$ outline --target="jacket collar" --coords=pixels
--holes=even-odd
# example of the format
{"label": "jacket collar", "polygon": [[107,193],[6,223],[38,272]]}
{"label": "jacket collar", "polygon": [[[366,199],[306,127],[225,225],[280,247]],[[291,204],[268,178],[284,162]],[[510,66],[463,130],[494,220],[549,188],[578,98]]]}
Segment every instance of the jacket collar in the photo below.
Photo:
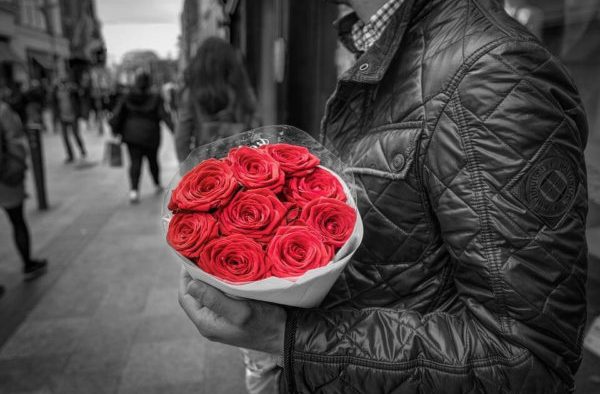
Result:
{"label": "jacket collar", "polygon": [[399,8],[391,18],[387,27],[377,41],[365,52],[358,51],[354,44],[351,33],[352,27],[358,20],[358,16],[353,12],[344,16],[335,22],[334,26],[337,30],[340,42],[351,52],[357,57],[357,61],[345,73],[341,75],[340,80],[351,81],[363,83],[377,83],[382,79],[386,72],[392,59],[393,59],[403,38],[412,15],[415,0],[406,0]]}
{"label": "jacket collar", "polygon": [[387,27],[377,41],[364,53],[357,50],[353,42],[351,32],[353,24],[358,20],[358,16],[353,12],[342,17],[334,23],[341,43],[357,57],[357,61],[345,73],[341,75],[340,80],[374,84],[379,82],[385,74],[400,45],[409,26],[426,16],[434,8],[448,0],[405,0],[392,17]]}

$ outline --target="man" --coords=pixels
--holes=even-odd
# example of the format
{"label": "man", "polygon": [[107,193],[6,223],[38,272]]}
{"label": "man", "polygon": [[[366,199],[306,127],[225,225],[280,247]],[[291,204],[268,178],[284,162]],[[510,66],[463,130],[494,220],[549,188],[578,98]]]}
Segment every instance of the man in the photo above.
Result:
{"label": "man", "polygon": [[59,119],[66,153],[65,163],[72,163],[74,160],[74,152],[70,140],[69,133],[72,134],[79,149],[81,161],[85,161],[87,154],[84,142],[80,134],[79,125],[78,121],[81,115],[81,108],[76,86],[64,77],[59,83],[55,90],[53,99]]}
{"label": "man", "polygon": [[585,284],[587,255],[585,232],[587,200],[584,150],[587,136],[586,119],[576,90],[563,66],[532,35],[505,14],[501,0],[349,0],[355,12],[337,23],[342,41],[359,56],[355,65],[341,76],[322,123],[322,139],[349,164],[361,189],[358,200],[365,233],[362,245],[319,309],[307,310],[284,309],[269,304],[231,300],[213,288],[183,276],[180,302],[201,333],[210,339],[283,356],[282,391],[306,393],[453,393],[476,392],[563,393],[574,391],[574,375],[581,360],[581,341],[586,318]]}

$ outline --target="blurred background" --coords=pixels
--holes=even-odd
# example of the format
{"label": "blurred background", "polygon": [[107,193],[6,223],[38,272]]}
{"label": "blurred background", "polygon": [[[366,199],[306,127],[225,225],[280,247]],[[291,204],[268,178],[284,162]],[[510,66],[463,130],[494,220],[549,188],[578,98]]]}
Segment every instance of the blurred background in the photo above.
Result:
{"label": "blurred background", "polygon": [[[279,0],[0,0],[0,86],[10,87],[12,101],[26,127],[31,160],[25,186],[29,196],[24,209],[31,235],[32,255],[49,260],[47,273],[33,281],[23,282],[22,265],[12,240],[11,224],[5,214],[0,216],[0,283],[5,289],[0,301],[0,393],[243,393],[243,365],[238,349],[204,341],[177,305],[178,264],[164,243],[160,221],[162,195],[154,192],[151,178],[143,172],[137,204],[130,204],[126,171],[109,155],[106,144],[112,141],[108,119],[142,70],[151,76],[151,91],[161,96],[168,114],[177,121],[185,70],[206,37],[219,36],[241,52],[256,97],[258,118],[262,124],[289,124],[317,135],[326,100],[335,88],[336,77],[354,62],[352,56],[338,45],[332,22],[348,10],[322,1]],[[552,52],[563,60],[580,89],[590,124],[587,157],[590,205],[588,218],[589,262],[588,298],[589,302],[588,327],[600,313],[600,0],[506,0],[505,10],[542,40]],[[588,339],[598,354],[586,349],[577,380],[577,393],[600,393],[600,335]],[[84,148],[80,155],[68,154],[65,162],[61,91],[68,91],[76,110],[75,124]],[[173,138],[164,125],[159,155],[164,186],[178,168]]]}

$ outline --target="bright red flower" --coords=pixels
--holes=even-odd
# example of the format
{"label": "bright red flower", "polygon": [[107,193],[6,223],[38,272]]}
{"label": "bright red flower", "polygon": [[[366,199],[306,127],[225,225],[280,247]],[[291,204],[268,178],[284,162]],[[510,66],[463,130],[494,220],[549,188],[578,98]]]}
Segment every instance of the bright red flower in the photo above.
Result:
{"label": "bright red flower", "polygon": [[204,247],[200,256],[196,264],[204,271],[221,279],[231,282],[249,282],[259,280],[269,276],[269,262],[261,245],[244,235],[237,234],[224,237],[217,238],[211,241]]}
{"label": "bright red flower", "polygon": [[218,229],[217,222],[211,214],[203,213],[177,213],[170,219],[167,234],[167,241],[177,252],[186,257],[192,259],[197,258],[200,254],[201,248],[210,240],[218,236]]}
{"label": "bright red flower", "polygon": [[169,204],[168,209],[175,212],[179,210],[205,212],[223,206],[229,202],[239,187],[231,169],[226,162],[215,159],[208,159],[199,164],[183,176],[176,188],[173,190]]}
{"label": "bright red flower", "polygon": [[337,248],[342,247],[350,237],[353,231],[356,220],[356,211],[352,207],[345,203],[335,199],[329,198],[320,198],[309,202],[305,205],[300,218],[308,226],[318,231],[323,238],[324,242]]}
{"label": "bright red flower", "polygon": [[287,176],[293,176],[298,177],[307,175],[314,171],[320,163],[320,159],[310,153],[306,147],[281,143],[277,144],[269,144],[261,146],[270,156],[278,162]]}
{"label": "bright red flower", "polygon": [[271,265],[271,272],[273,276],[285,278],[286,277],[295,277],[300,276],[308,270],[321,267],[329,263],[335,254],[332,247],[323,243],[319,234],[314,230],[308,227],[302,226],[281,226],[269,244],[267,250],[267,255]]}
{"label": "bright red flower", "polygon": [[321,168],[317,168],[311,173],[304,177],[293,177],[289,179],[283,191],[286,201],[293,202],[302,207],[313,200],[323,197],[333,198],[345,202],[346,196],[343,188],[337,178],[328,171]]}
{"label": "bright red flower", "polygon": [[285,174],[278,162],[274,159],[264,150],[244,146],[230,149],[227,159],[231,166],[234,175],[241,185],[249,189],[254,189],[267,188],[278,194],[281,191],[285,182]]}
{"label": "bright red flower", "polygon": [[277,228],[285,217],[288,210],[272,191],[268,189],[258,189],[239,192],[233,199],[233,200],[218,213],[219,227],[223,235],[238,234],[243,234],[257,241],[267,243],[273,236]]}

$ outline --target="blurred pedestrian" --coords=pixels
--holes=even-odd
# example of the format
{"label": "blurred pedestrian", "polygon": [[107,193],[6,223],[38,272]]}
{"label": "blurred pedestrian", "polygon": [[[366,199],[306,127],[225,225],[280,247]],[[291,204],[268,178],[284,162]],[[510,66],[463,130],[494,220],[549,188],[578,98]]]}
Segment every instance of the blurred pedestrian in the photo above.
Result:
{"label": "blurred pedestrian", "polygon": [[93,104],[92,89],[92,82],[90,74],[87,72],[83,73],[79,82],[77,85],[77,93],[79,102],[79,106],[80,110],[78,115],[83,121],[85,125],[85,131],[89,131],[91,124],[90,118],[95,109]]}
{"label": "blurred pedestrian", "polygon": [[31,258],[30,234],[24,214],[24,203],[26,196],[24,181],[26,169],[26,144],[25,135],[22,124],[17,113],[11,109],[5,100],[6,89],[2,89],[3,93],[0,102],[0,205],[7,214],[13,229],[14,242],[23,263],[23,272],[27,281],[33,279],[46,272],[47,260],[38,260]]}
{"label": "blurred pedestrian", "polygon": [[66,79],[62,79],[57,86],[54,97],[54,101],[56,109],[54,113],[58,114],[60,124],[66,153],[66,163],[70,163],[74,161],[73,149],[70,142],[69,131],[73,136],[80,151],[81,160],[85,160],[87,153],[84,143],[80,134],[78,122],[79,114],[79,105],[77,89]]}
{"label": "blurred pedestrian", "polygon": [[17,81],[12,84],[11,86],[3,87],[3,99],[18,116],[22,124],[26,124],[27,120],[27,101],[23,84],[23,82]]}
{"label": "blurred pedestrian", "polygon": [[24,123],[27,127],[36,127],[44,131],[44,125],[42,116],[43,114],[43,109],[45,105],[45,94],[44,88],[39,80],[33,79],[30,84],[29,88],[25,92],[25,115],[26,119]]}
{"label": "blurred pedestrian", "polygon": [[178,122],[175,134],[176,151],[179,161],[184,161],[192,149],[215,140],[233,135],[258,125],[256,114],[256,100],[249,81],[240,53],[226,41],[217,37],[209,37],[202,43],[187,69],[185,75],[185,89],[182,93]]}
{"label": "blurred pedestrian", "polygon": [[162,93],[166,108],[169,114],[171,115],[172,119],[176,119],[178,115],[177,112],[177,105],[178,107],[177,98],[178,100],[177,94],[178,90],[177,86],[175,82],[168,82],[163,85],[161,94]]}
{"label": "blurred pedestrian", "polygon": [[160,122],[163,121],[172,132],[173,125],[170,117],[165,110],[163,101],[160,94],[151,91],[151,79],[149,74],[142,72],[136,76],[133,88],[117,106],[109,123],[114,134],[121,136],[122,140],[127,146],[130,158],[129,174],[130,178],[130,202],[134,204],[139,202],[139,183],[143,158],[147,159],[157,194],[161,193],[163,189],[160,179],[160,171],[158,159],[158,153],[161,139]]}

